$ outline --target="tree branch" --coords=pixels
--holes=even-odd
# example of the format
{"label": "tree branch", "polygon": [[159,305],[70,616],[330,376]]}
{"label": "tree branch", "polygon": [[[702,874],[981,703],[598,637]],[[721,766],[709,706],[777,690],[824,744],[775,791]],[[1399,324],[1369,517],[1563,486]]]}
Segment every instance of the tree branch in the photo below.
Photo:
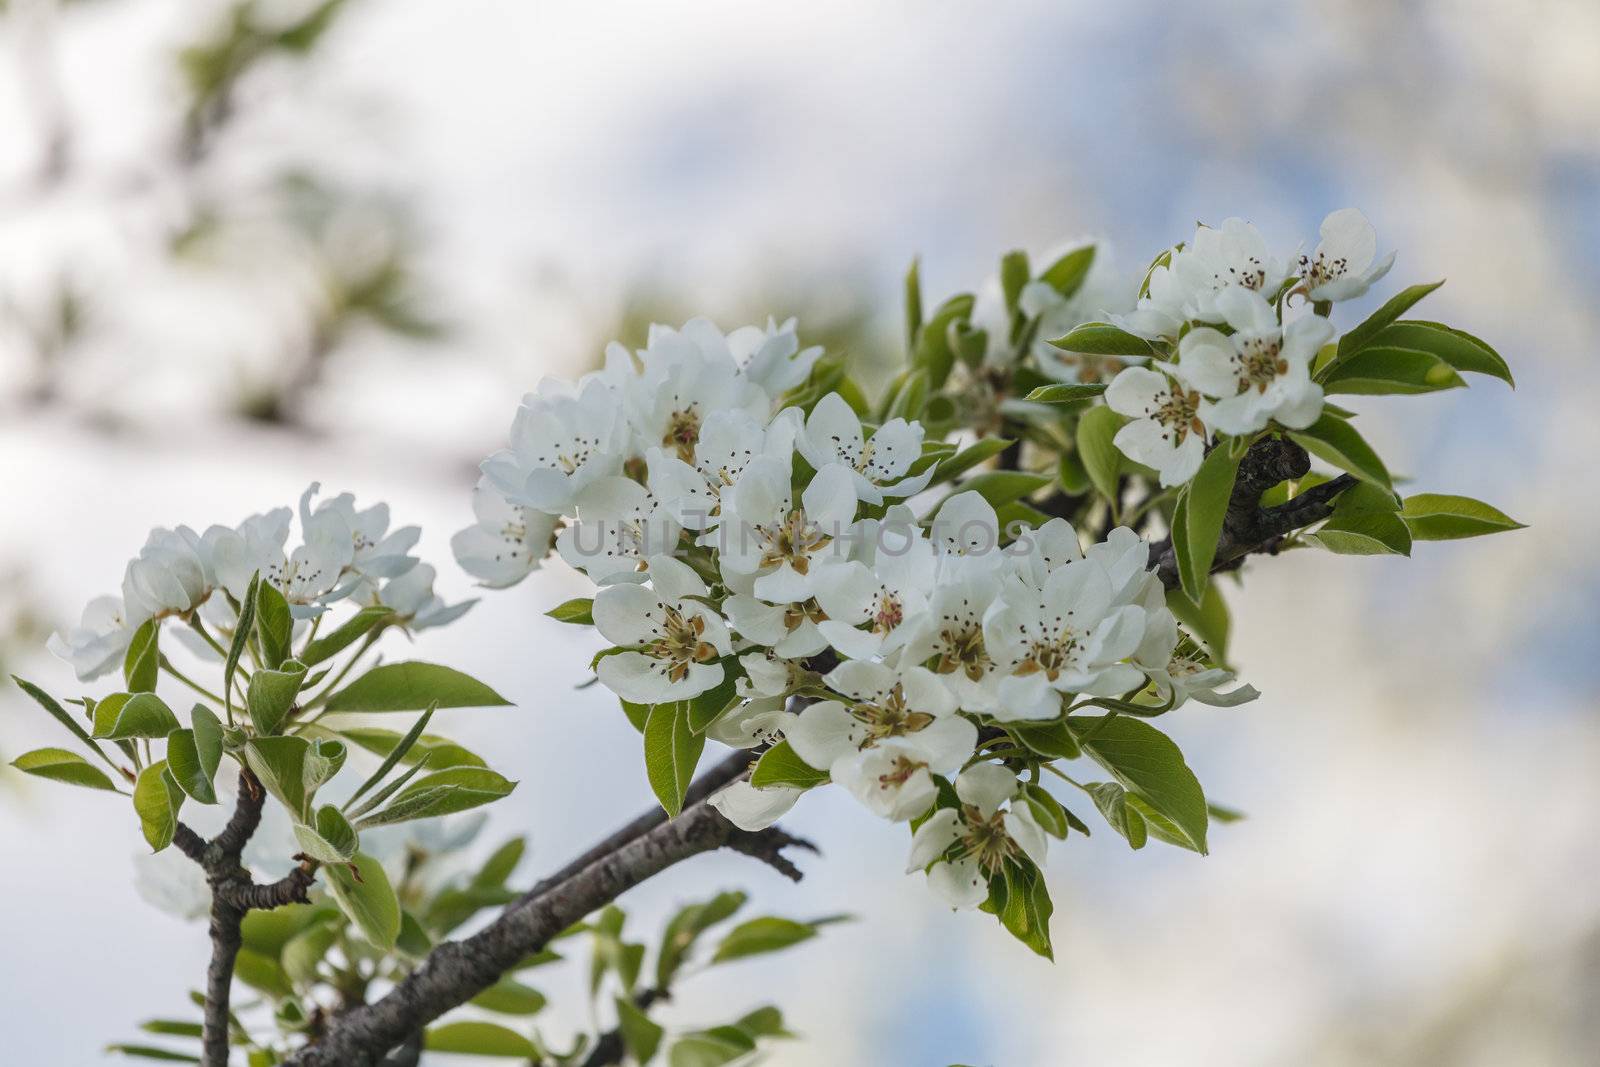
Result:
{"label": "tree branch", "polygon": [[[1275,551],[1284,535],[1331,516],[1337,496],[1356,483],[1351,475],[1343,474],[1310,489],[1280,506],[1265,508],[1259,503],[1263,492],[1284,481],[1301,479],[1310,469],[1310,457],[1302,447],[1285,438],[1261,438],[1253,444],[1240,463],[1212,565],[1213,573],[1237,568],[1248,554]],[[1150,545],[1150,564],[1168,589],[1179,588],[1180,582],[1176,553],[1170,536]]]}
{"label": "tree branch", "polygon": [[696,800],[675,819],[640,817],[579,858],[595,857],[572,873],[576,861],[506,908],[487,928],[460,942],[442,942],[415,971],[377,1002],[355,1008],[335,1021],[321,1041],[299,1051],[286,1062],[286,1067],[370,1067],[381,1062],[387,1052],[440,1016],[489,987],[520,960],[546,946],[553,937],[633,887],[692,856],[726,847],[760,859],[792,879],[800,873],[782,854],[784,847],[813,847],[775,828],[754,832],[738,830],[703,799],[746,770],[750,754],[742,752],[718,765],[695,783]]}

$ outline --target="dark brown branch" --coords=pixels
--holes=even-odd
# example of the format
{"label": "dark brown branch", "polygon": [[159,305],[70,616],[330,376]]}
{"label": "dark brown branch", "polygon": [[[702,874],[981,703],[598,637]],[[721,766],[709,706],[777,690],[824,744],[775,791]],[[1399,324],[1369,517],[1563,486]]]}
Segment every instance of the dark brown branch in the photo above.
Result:
{"label": "dark brown branch", "polygon": [[[580,1067],[612,1067],[623,1062],[626,1054],[626,1045],[620,1028],[615,1028],[601,1035]],[[634,1005],[644,1013],[659,1000],[667,999],[668,995],[665,991],[652,987],[645,989],[634,995]]]}
{"label": "dark brown branch", "polygon": [[[1302,478],[1310,469],[1310,458],[1303,448],[1288,439],[1262,438],[1252,445],[1239,466],[1213,562],[1212,572],[1236,569],[1250,553],[1275,551],[1285,535],[1330,516],[1337,496],[1356,483],[1352,476],[1344,473],[1276,507],[1261,507],[1261,495],[1280,482]],[[1179,588],[1180,578],[1176,554],[1170,536],[1150,545],[1150,566],[1157,571],[1167,589]]]}
{"label": "dark brown branch", "polygon": [[[661,821],[553,885],[547,879],[541,892],[513,903],[482,931],[460,942],[441,942],[419,968],[378,1001],[356,1008],[335,1021],[323,1040],[298,1052],[287,1061],[286,1067],[366,1067],[380,1063],[387,1052],[435,1019],[489,987],[520,960],[546,946],[557,934],[634,886],[691,857],[726,846],[764,860],[791,878],[799,874],[780,853],[788,845],[810,846],[774,828],[751,833],[737,829],[702,799],[674,819]],[[607,840],[622,840],[635,823]],[[699,793],[709,793],[714,787],[708,783]]]}

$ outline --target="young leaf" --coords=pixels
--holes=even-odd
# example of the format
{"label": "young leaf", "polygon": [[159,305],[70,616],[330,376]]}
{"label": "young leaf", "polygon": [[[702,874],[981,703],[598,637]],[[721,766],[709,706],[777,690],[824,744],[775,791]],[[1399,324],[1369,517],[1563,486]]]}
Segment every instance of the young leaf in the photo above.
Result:
{"label": "young leaf", "polygon": [[1032,402],[1051,404],[1068,404],[1092,399],[1104,393],[1107,387],[1105,383],[1069,384],[1059,383],[1037,387],[1027,394],[1025,399]]}
{"label": "young leaf", "polygon": [[547,1003],[546,997],[535,989],[508,977],[502,977],[493,985],[470,1000],[473,1005],[502,1015],[528,1016],[540,1012]]}
{"label": "young leaf", "polygon": [[211,709],[197,702],[191,709],[191,726],[200,768],[207,780],[213,780],[221,761],[223,750],[223,727]]}
{"label": "young leaf", "polygon": [[255,604],[256,627],[265,667],[275,669],[289,657],[292,634],[292,615],[282,592],[269,582],[257,582]]}
{"label": "young leaf", "polygon": [[593,626],[593,598],[573,598],[544,613],[549,617],[561,622]]}
{"label": "young leaf", "polygon": [[1395,513],[1368,512],[1358,514],[1334,515],[1314,533],[1305,535],[1302,540],[1337,554],[1350,555],[1378,555],[1391,554],[1410,556],[1413,538],[1405,522]]}
{"label": "young leaf", "polygon": [[317,810],[313,826],[296,823],[293,829],[301,850],[315,859],[326,864],[337,864],[351,861],[356,854],[358,846],[358,835],[338,809],[330,805],[324,805]]}
{"label": "young leaf", "polygon": [[254,630],[260,580],[259,570],[252,575],[240,605],[233,638],[225,660],[223,678],[225,709],[231,723],[233,680],[240,660]]}
{"label": "young leaf", "polygon": [[723,679],[718,685],[700,694],[688,701],[688,720],[690,729],[697,733],[702,733],[737,701],[737,682],[744,672],[736,656],[727,656],[721,660],[724,671]]}
{"label": "young leaf", "polygon": [[689,1032],[677,1038],[668,1054],[668,1067],[720,1067],[744,1059],[757,1049],[755,1040],[735,1027],[718,1027],[708,1030]]}
{"label": "young leaf", "polygon": [[1100,494],[1117,507],[1118,478],[1122,467],[1121,454],[1112,441],[1122,422],[1121,417],[1103,404],[1091,408],[1080,417],[1076,432],[1077,450],[1092,483]]}
{"label": "young leaf", "polygon": [[1405,499],[1401,516],[1414,538],[1420,540],[1441,540],[1465,538],[1525,528],[1524,524],[1519,523],[1490,505],[1467,497],[1442,494],[1419,494]]}
{"label": "young leaf", "polygon": [[904,283],[904,304],[907,352],[911,353],[916,350],[922,326],[923,318],[922,296],[920,282],[920,260],[914,257],[907,271]]}
{"label": "young leaf", "polygon": [[118,769],[116,764],[92,738],[82,725],[48,694],[32,683],[12,674],[12,681],[33,699],[55,719],[114,770]]}
{"label": "young leaf", "polygon": [[1444,284],[1443,279],[1438,282],[1411,286],[1393,297],[1364,321],[1343,335],[1338,344],[1338,352],[1341,359],[1370,344],[1377,333],[1392,323],[1423,298]]}
{"label": "young leaf", "polygon": [[25,773],[47,779],[104,791],[120,792],[108,776],[77,753],[58,748],[42,748],[25,753],[11,762],[11,766]]}
{"label": "young leaf", "polygon": [[1450,364],[1430,352],[1375,343],[1335,362],[1320,379],[1327,395],[1412,395],[1463,387],[1467,384]]}
{"label": "young leaf", "polygon": [[1071,298],[1081,288],[1095,259],[1096,246],[1088,245],[1068,252],[1042,271],[1039,279],[1051,286],[1064,298]]}
{"label": "young leaf", "polygon": [[1147,841],[1148,829],[1142,817],[1137,810],[1130,808],[1127,803],[1127,794],[1123,787],[1115,783],[1089,783],[1086,787],[1097,807],[1109,825],[1128,840],[1131,847],[1136,850],[1143,848]]}
{"label": "young leaf", "polygon": [[356,926],[366,940],[380,949],[388,950],[394,948],[401,924],[400,906],[394,890],[381,864],[366,853],[358,853],[349,865],[334,865],[327,868],[328,884],[339,907]]}
{"label": "young leaf", "polygon": [[147,766],[140,772],[133,791],[133,804],[140,821],[142,833],[154,852],[160,852],[170,845],[175,833],[177,816],[183,795],[167,770],[166,761],[158,761]]}
{"label": "young leaf", "polygon": [[1166,597],[1167,606],[1177,618],[1212,654],[1220,664],[1226,664],[1231,618],[1218,583],[1208,583],[1199,604],[1192,600],[1180,589],[1168,590]]}
{"label": "young leaf", "polygon": [[392,609],[382,605],[371,605],[363,608],[334,630],[308,643],[298,659],[308,667],[314,666],[334,656],[387,621],[395,618]]}
{"label": "young leaf", "polygon": [[[411,765],[427,757],[431,768],[438,770],[458,766],[487,766],[486,762],[482,757],[449,739],[438,734],[422,733],[403,754],[397,763]],[[365,727],[340,729],[339,735],[368,751],[386,758],[404,741],[404,736],[396,731]]]}
{"label": "young leaf", "polygon": [[1348,422],[1325,412],[1314,424],[1303,430],[1287,432],[1287,436],[1314,455],[1368,482],[1386,489],[1392,489],[1390,477],[1382,461],[1361,436]]}
{"label": "young leaf", "polygon": [[808,789],[829,781],[829,772],[808,766],[794,751],[786,739],[769,748],[760,758],[751,776],[751,784],[758,788],[781,786]]}
{"label": "young leaf", "polygon": [[1205,853],[1208,820],[1203,789],[1186,763],[1178,746],[1163,733],[1139,719],[1119,717],[1103,723],[1104,716],[1073,716],[1069,721],[1082,737],[1093,731],[1093,735],[1083,746],[1087,754],[1108,771],[1125,787],[1141,796],[1176,825],[1197,852]]}
{"label": "young leaf", "polygon": [[[1184,592],[1197,602],[1204,594],[1229,503],[1240,460],[1232,456],[1232,449],[1219,445],[1206,456],[1184,495],[1181,518],[1174,513],[1174,542]],[[1176,531],[1181,527],[1183,535],[1180,539]]]}
{"label": "young leaf", "polygon": [[938,463],[930,484],[940,484],[951,481],[960,475],[1004,451],[1012,442],[1004,438],[989,437],[980,440],[952,455],[933,454],[924,456],[912,465],[912,473],[919,473],[919,465],[925,461]]}
{"label": "young leaf", "polygon": [[174,780],[187,795],[204,804],[215,804],[217,800],[212,778],[215,766],[208,772],[200,756],[195,733],[190,729],[177,729],[167,735],[167,759]]}
{"label": "young leaf", "polygon": [[447,667],[415,661],[377,665],[329,699],[324,707],[330,712],[370,712],[415,711],[434,705],[441,708],[503,706],[510,703],[489,687],[465,674]]}
{"label": "young leaf", "polygon": [[656,962],[656,987],[660,989],[668,988],[691,947],[706,929],[730,917],[739,910],[747,900],[746,893],[728,890],[706,901],[684,907],[669,920],[663,932]]}
{"label": "young leaf", "polygon": [[817,931],[814,925],[774,916],[768,916],[748,920],[733,928],[720,942],[711,959],[711,963],[721,963],[754,955],[779,951],[814,937]]}
{"label": "young leaf", "polygon": [[705,744],[704,734],[695,734],[691,726],[687,704],[679,702],[653,705],[646,722],[643,737],[647,776],[653,791],[670,817],[681,813],[684,797]]}
{"label": "young leaf", "polygon": [[430,1052],[453,1053],[506,1058],[536,1062],[542,1057],[538,1049],[527,1037],[498,1024],[475,1021],[460,1021],[428,1029],[424,1036],[424,1048]]}
{"label": "young leaf", "polygon": [[358,829],[444,815],[466,810],[498,800],[513,791],[517,784],[486,768],[470,767],[455,767],[423,776],[396,794],[384,809],[359,818]]}
{"label": "young leaf", "polygon": [[279,669],[260,668],[250,676],[247,692],[247,706],[249,715],[258,735],[270,735],[276,732],[294,704],[306,675],[306,665],[294,660],[286,660]]}
{"label": "young leaf", "polygon": [[244,750],[246,764],[266,789],[296,817],[303,817],[307,797],[304,780],[305,761],[311,745],[303,738],[295,736],[276,736],[249,739]]}
{"label": "young leaf", "polygon": [[1068,352],[1099,355],[1134,356],[1151,356],[1154,351],[1149,342],[1116,326],[1102,322],[1090,322],[1076,327],[1063,336],[1049,341],[1052,346]]}
{"label": "young leaf", "polygon": [[647,1064],[656,1054],[665,1030],[648,1017],[635,1003],[631,997],[615,997],[619,1030],[628,1053],[634,1061],[641,1065]]}
{"label": "young leaf", "polygon": [[94,711],[94,737],[112,740],[126,740],[136,738],[164,738],[180,724],[170,708],[154,692],[112,694],[96,704]]}
{"label": "young leaf", "polygon": [[159,670],[159,623],[154,617],[145,621],[134,633],[125,656],[123,670],[128,692],[154,692]]}
{"label": "young leaf", "polygon": [[1059,839],[1064,839],[1070,830],[1065,810],[1057,799],[1038,783],[1027,783],[1022,786],[1022,798],[1036,821],[1045,832]]}
{"label": "young leaf", "polygon": [[1458,371],[1482,374],[1497,378],[1514,387],[1514,379],[1507,363],[1492,347],[1474,336],[1440,323],[1420,320],[1404,320],[1393,323],[1374,334],[1371,344],[1423,350],[1443,360]]}
{"label": "young leaf", "polygon": [[1023,288],[1031,279],[1031,269],[1027,253],[1021,250],[1013,250],[1002,257],[1000,265],[1000,280],[1006,309],[1009,314],[1015,315],[1017,311],[1018,299]]}

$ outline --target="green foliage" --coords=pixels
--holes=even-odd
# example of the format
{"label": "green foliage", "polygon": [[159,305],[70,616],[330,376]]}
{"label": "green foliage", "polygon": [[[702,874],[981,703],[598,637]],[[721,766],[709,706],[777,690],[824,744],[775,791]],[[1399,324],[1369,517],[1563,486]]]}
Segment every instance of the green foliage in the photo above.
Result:
{"label": "green foliage", "polygon": [[388,621],[394,618],[393,612],[385,606],[378,605],[365,607],[332,631],[309,642],[297,658],[309,668],[330,659],[357,641],[372,635]]}
{"label": "green foliage", "polygon": [[676,702],[652,705],[643,732],[646,772],[652,790],[668,815],[674,817],[681,813],[685,795],[705,744],[705,737],[693,729],[687,703]]}
{"label": "green foliage", "polygon": [[1219,443],[1206,457],[1181,498],[1174,515],[1172,535],[1183,591],[1193,602],[1203,599],[1240,461],[1225,444]]}
{"label": "green foliage", "polygon": [[[1078,734],[1085,753],[1114,776],[1119,784],[1149,803],[1152,808],[1169,819],[1182,835],[1185,846],[1205,854],[1208,820],[1203,790],[1184,760],[1180,749],[1171,739],[1144,721],[1124,716],[1073,716],[1069,721]],[[1096,803],[1105,811],[1105,805],[1097,794]],[[1119,827],[1119,831],[1133,839],[1126,829]]]}
{"label": "green foliage", "polygon": [[58,748],[47,747],[25,753],[11,762],[11,766],[25,773],[50,780],[106,791],[121,792],[108,776],[77,753]]}
{"label": "green foliage", "polygon": [[395,794],[386,807],[361,817],[357,823],[358,829],[444,815],[471,809],[504,797],[514,790],[516,783],[487,768],[464,766],[442,770],[423,776]]}
{"label": "green foliage", "polygon": [[1122,418],[1108,407],[1100,405],[1089,409],[1079,420],[1076,431],[1077,452],[1092,484],[1100,495],[1110,501],[1114,514],[1118,507],[1118,481],[1123,463],[1122,455],[1112,442],[1122,423]]}
{"label": "green foliage", "polygon": [[549,617],[558,621],[567,623],[592,626],[594,622],[592,613],[593,607],[593,599],[580,597],[571,599],[545,613]]}
{"label": "green foliage", "polygon": [[[208,769],[200,753],[195,732],[191,729],[177,729],[168,734],[166,756],[174,779],[186,795],[203,804],[213,804],[217,802],[213,781],[217,763],[212,763]],[[217,736],[217,755],[220,760],[220,735]]]}
{"label": "green foliage", "polygon": [[340,909],[367,941],[379,949],[393,949],[401,927],[400,905],[394,889],[381,864],[366,853],[358,853],[348,865],[331,866],[325,869],[330,890]]}
{"label": "green foliage", "polygon": [[112,694],[95,704],[93,736],[102,739],[117,740],[165,738],[172,730],[178,729],[180,725],[175,715],[161,698],[150,692]]}
{"label": "green foliage", "polygon": [[154,691],[159,669],[159,623],[153,618],[146,621],[135,631],[125,655],[123,671],[128,691],[134,693]]}
{"label": "green foliage", "polygon": [[269,669],[277,669],[289,657],[292,637],[292,618],[289,607],[281,591],[269,582],[258,582],[256,587],[255,606],[255,631],[258,638],[261,656],[261,665]]}
{"label": "green foliage", "polygon": [[1105,393],[1106,385],[1102,383],[1091,384],[1054,384],[1037,387],[1028,393],[1025,399],[1031,402],[1051,404],[1071,404],[1090,400]]}
{"label": "green foliage", "polygon": [[1102,322],[1091,322],[1076,327],[1063,336],[1049,341],[1052,346],[1068,352],[1097,355],[1148,357],[1155,352],[1149,342],[1116,326]]}
{"label": "green foliage", "polygon": [[177,814],[183,799],[183,794],[168,771],[166,761],[159,761],[144,768],[139,774],[133,789],[133,805],[140,821],[142,833],[154,852],[160,852],[171,844],[176,830]]}
{"label": "green foliage", "polygon": [[720,942],[712,958],[713,964],[781,950],[816,936],[816,925],[777,917],[768,916],[749,920],[733,928]]}
{"label": "green foliage", "polygon": [[433,706],[443,708],[505,706],[510,703],[489,687],[465,674],[448,667],[416,661],[381,664],[368,671],[345,688],[329,697],[324,706],[327,712],[378,712],[417,711]]}
{"label": "green foliage", "polygon": [[1419,301],[1444,284],[1442,280],[1434,283],[1410,286],[1392,298],[1360,324],[1345,333],[1339,341],[1338,350],[1341,360],[1348,354],[1356,352],[1370,344],[1377,334],[1396,320]]}
{"label": "green foliage", "polygon": [[1374,485],[1387,489],[1392,488],[1389,474],[1382,461],[1356,430],[1346,421],[1325,412],[1316,422],[1304,430],[1286,432],[1289,438],[1303,447],[1311,454]]}
{"label": "green foliage", "polygon": [[1490,505],[1464,496],[1424,493],[1406,498],[1400,515],[1415,540],[1446,540],[1472,537],[1525,528],[1523,524],[1517,522]]}
{"label": "green foliage", "polygon": [[259,669],[250,676],[247,691],[247,707],[250,718],[258,734],[265,735],[276,733],[293,706],[306,675],[307,665],[291,659],[283,662],[280,669]]}
{"label": "green foliage", "polygon": [[646,1013],[637,1006],[631,998],[616,997],[614,1001],[618,1017],[618,1026],[628,1053],[639,1065],[647,1064],[655,1055],[665,1033],[664,1028],[650,1019]]}
{"label": "green foliage", "polygon": [[459,1021],[427,1029],[424,1040],[424,1048],[429,1052],[452,1053],[530,1060],[537,1060],[540,1056],[539,1050],[529,1039],[506,1027],[494,1023],[473,1021]]}
{"label": "green foliage", "polygon": [[788,741],[780,741],[762,754],[751,776],[751,784],[760,788],[776,786],[786,786],[805,789],[826,783],[829,779],[828,772],[811,767],[795,753]]}

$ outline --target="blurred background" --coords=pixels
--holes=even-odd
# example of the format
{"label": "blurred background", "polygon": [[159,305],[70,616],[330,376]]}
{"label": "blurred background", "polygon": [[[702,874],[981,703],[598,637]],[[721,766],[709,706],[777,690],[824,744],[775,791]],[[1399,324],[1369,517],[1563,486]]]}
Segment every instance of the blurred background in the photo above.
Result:
{"label": "blurred background", "polygon": [[[1520,385],[1360,403],[1366,436],[1421,488],[1486,498],[1532,528],[1479,542],[1421,543],[1413,560],[1296,554],[1256,564],[1237,595],[1234,657],[1265,697],[1236,710],[1190,706],[1168,720],[1213,799],[1250,815],[1216,831],[1210,858],[1097,833],[1052,855],[1057,964],[1037,960],[980,914],[951,914],[903,869],[904,832],[866,817],[844,796],[811,797],[789,821],[827,851],[797,887],[742,859],[696,859],[623,900],[643,923],[721,886],[750,888],[763,911],[860,916],[798,950],[707,973],[673,1009],[697,1025],[775,998],[807,1040],[775,1049],[772,1065],[1600,1064],[1600,715],[1600,564],[1587,541],[1599,518],[1593,458],[1600,446],[1600,7],[1587,0],[1268,3],[723,3],[118,0],[0,0],[0,664],[59,692],[78,690],[42,639],[117,582],[152,525],[227,523],[294,499],[309,480],[392,503],[397,522],[419,522],[448,599],[470,591],[446,544],[468,522],[475,461],[500,445],[518,396],[544,375],[581,373],[611,337],[642,344],[645,323],[707,313],[724,327],[798,314],[802,339],[883,361],[896,352],[900,272],[919,253],[930,300],[978,286],[1004,250],[1097,234],[1130,273],[1203,220],[1245,215],[1287,256],[1332,208],[1362,206],[1399,257],[1390,288],[1449,276],[1424,313],[1483,336],[1510,360]],[[147,1016],[175,1012],[204,969],[205,933],[141,902],[130,877],[143,841],[126,806],[4,771],[0,775],[0,1015],[8,1063],[80,1065]],[[591,641],[540,616],[585,584],[557,563],[420,643],[419,653],[481,676],[522,707],[455,714],[449,728],[524,785],[495,811],[484,845],[527,831],[536,875],[650,803],[635,736],[604,691],[579,691]],[[53,726],[10,687],[0,696],[0,755],[57,742]],[[556,1034],[587,1016],[576,980],[545,1021]]]}

